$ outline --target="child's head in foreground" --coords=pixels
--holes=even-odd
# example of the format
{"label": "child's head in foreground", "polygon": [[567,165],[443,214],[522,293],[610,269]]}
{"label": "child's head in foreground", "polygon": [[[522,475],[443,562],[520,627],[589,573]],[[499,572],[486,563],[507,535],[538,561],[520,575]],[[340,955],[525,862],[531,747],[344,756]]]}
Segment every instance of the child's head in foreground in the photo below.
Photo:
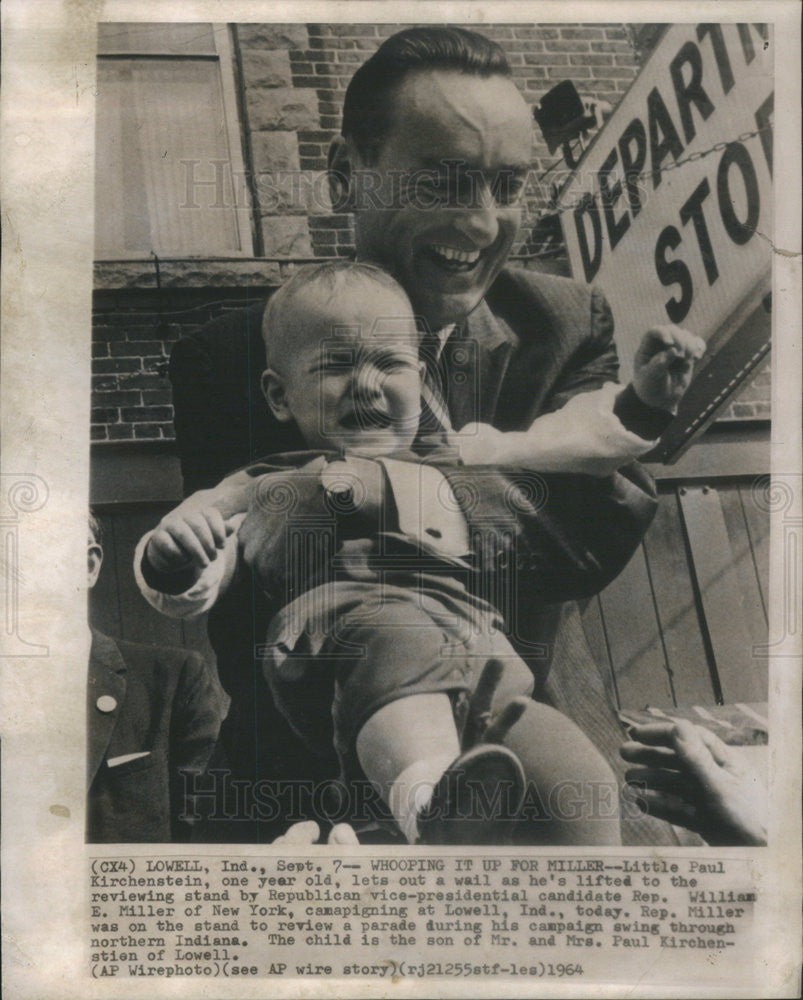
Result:
{"label": "child's head in foreground", "polygon": [[262,323],[268,364],[262,378],[262,390],[272,411],[279,421],[295,420],[308,448],[334,450],[364,455],[385,455],[409,449],[416,435],[420,414],[421,364],[418,357],[418,334],[410,302],[401,286],[385,272],[373,265],[340,261],[306,266],[295,273],[269,300]]}

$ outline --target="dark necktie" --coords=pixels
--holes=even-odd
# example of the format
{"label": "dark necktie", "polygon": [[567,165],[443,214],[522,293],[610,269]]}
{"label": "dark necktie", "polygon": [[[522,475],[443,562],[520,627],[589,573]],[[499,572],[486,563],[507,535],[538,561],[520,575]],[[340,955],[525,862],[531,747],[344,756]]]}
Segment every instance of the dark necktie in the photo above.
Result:
{"label": "dark necktie", "polygon": [[422,340],[419,353],[425,367],[421,390],[421,416],[419,426],[418,440],[431,446],[447,444],[447,433],[452,429],[446,401],[445,380],[445,367],[442,362],[443,344],[436,333],[426,333]]}

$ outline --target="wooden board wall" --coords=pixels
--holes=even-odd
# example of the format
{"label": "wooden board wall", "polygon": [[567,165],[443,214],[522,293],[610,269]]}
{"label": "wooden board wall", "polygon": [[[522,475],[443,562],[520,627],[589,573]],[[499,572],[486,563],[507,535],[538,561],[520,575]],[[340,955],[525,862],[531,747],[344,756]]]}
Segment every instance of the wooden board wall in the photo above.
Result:
{"label": "wooden board wall", "polygon": [[769,517],[757,505],[749,483],[733,483],[729,485],[674,487],[661,494],[658,513],[641,547],[622,574],[584,610],[582,623],[599,668],[610,673],[610,684],[620,708],[666,707],[723,702],[764,701],[767,697],[767,659],[761,648],[767,641],[766,599],[769,573]]}

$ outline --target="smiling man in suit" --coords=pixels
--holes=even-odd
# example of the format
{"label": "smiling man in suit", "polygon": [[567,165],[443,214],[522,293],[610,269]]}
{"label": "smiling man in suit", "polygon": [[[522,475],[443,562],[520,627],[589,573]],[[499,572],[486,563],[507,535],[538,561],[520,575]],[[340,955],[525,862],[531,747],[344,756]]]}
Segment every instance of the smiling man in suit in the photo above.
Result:
{"label": "smiling man in suit", "polygon": [[[92,629],[87,691],[87,759],[88,765],[87,842],[165,842],[189,839],[195,810],[185,794],[185,774],[197,776],[205,771],[214,748],[224,713],[222,695],[203,657],[187,650],[136,644],[112,638]],[[100,525],[90,514],[88,549],[88,588],[95,586],[103,559]]]}

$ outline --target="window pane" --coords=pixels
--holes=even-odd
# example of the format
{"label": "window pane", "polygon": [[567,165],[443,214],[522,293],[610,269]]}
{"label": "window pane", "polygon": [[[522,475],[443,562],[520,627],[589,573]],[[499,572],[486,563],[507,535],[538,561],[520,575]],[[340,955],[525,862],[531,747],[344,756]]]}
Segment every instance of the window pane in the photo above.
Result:
{"label": "window pane", "polygon": [[[209,255],[241,252],[218,65],[217,61],[116,59],[98,61],[96,176],[96,254],[99,258],[148,254],[152,250],[161,255]],[[237,197],[242,198],[242,178],[238,178]]]}
{"label": "window pane", "polygon": [[165,24],[120,22],[98,24],[98,54],[119,54],[119,53],[196,55],[215,54],[214,38],[211,24],[199,23],[175,23]]}

